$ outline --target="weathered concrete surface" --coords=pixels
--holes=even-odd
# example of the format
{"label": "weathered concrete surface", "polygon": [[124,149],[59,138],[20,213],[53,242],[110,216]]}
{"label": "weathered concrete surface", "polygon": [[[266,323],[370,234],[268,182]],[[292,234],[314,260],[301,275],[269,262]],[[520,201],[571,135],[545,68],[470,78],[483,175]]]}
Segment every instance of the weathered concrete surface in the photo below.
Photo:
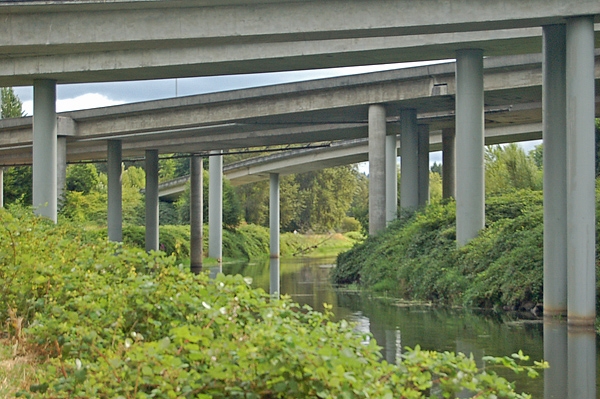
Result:
{"label": "weathered concrete surface", "polygon": [[571,16],[600,14],[600,4],[595,0],[544,0],[488,2],[477,0],[441,1],[383,0],[333,0],[318,2],[297,0],[265,1],[195,1],[152,0],[148,1],[21,1],[0,3],[0,85],[30,84],[33,78],[56,79],[59,83],[215,75],[304,69],[451,58],[457,48],[482,48],[489,56],[541,52],[541,25],[560,23]]}
{"label": "weathered concrete surface", "polygon": [[[419,123],[429,124],[432,131],[453,127],[455,84],[453,63],[437,65],[240,90],[64,113],[59,116],[58,134],[68,136],[68,161],[106,158],[106,139],[118,139],[123,141],[123,157],[142,156],[146,149],[160,148],[162,153],[177,152],[189,152],[330,140],[350,139],[366,137],[367,105],[375,103],[386,103],[389,123],[397,120],[402,109],[413,108],[418,109]],[[519,56],[499,59],[486,59],[485,94],[487,127],[506,126],[541,122],[541,56]],[[0,165],[31,163],[31,118],[0,120]],[[600,61],[596,61],[596,87],[600,93]]]}
{"label": "weathered concrete surface", "polygon": [[[367,139],[357,139],[332,143],[330,147],[320,148],[297,149],[249,159],[224,166],[224,174],[230,181],[233,186],[238,186],[268,179],[271,173],[286,175],[314,171],[332,167],[368,161],[368,146]],[[534,124],[502,127],[486,129],[485,145],[501,144],[512,142],[542,139],[542,126],[540,122]],[[190,177],[185,176],[160,184],[160,197],[164,200],[174,201],[183,192]],[[430,151],[442,151],[442,131],[430,132]],[[393,131],[399,134],[398,124],[388,124],[388,132]],[[398,147],[397,154],[400,155]]]}

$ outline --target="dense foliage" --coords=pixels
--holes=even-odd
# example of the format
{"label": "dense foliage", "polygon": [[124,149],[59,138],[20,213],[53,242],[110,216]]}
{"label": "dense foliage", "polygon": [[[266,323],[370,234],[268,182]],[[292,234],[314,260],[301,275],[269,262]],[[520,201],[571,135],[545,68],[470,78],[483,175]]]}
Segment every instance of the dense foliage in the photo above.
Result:
{"label": "dense foliage", "polygon": [[10,337],[20,352],[39,356],[38,371],[32,385],[17,396],[32,398],[336,398],[450,397],[466,388],[483,397],[522,398],[508,382],[494,373],[492,364],[506,365],[516,370],[536,374],[535,370],[518,364],[525,356],[516,353],[512,358],[490,359],[486,369],[478,369],[473,359],[460,354],[407,350],[398,365],[382,362],[376,343],[366,335],[357,333],[345,322],[333,323],[328,316],[283,300],[270,299],[262,290],[254,290],[242,276],[219,276],[213,280],[181,270],[171,257],[129,249],[103,240],[89,241],[72,225],[54,225],[25,211],[10,213],[0,209],[0,296],[0,317],[11,322],[2,326],[2,338]]}
{"label": "dense foliage", "polygon": [[337,268],[332,271],[333,281],[340,284],[357,283],[370,289],[406,298],[469,306],[518,308],[542,302],[543,262],[543,223],[542,192],[525,190],[488,198],[486,206],[487,227],[481,234],[464,247],[456,249],[455,205],[453,201],[431,205],[417,213],[404,215],[381,234],[370,238],[338,257]]}

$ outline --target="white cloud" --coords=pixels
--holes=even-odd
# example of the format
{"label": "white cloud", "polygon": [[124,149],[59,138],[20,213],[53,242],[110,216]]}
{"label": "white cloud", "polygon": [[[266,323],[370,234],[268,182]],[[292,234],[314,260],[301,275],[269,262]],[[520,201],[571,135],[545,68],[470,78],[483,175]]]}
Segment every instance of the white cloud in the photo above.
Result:
{"label": "white cloud", "polygon": [[[57,99],[56,104],[56,108],[57,112],[62,112],[86,109],[102,107],[123,104],[124,101],[113,100],[102,94],[96,93],[87,93],[73,98]],[[33,115],[33,100],[23,101],[23,110],[26,115]]]}

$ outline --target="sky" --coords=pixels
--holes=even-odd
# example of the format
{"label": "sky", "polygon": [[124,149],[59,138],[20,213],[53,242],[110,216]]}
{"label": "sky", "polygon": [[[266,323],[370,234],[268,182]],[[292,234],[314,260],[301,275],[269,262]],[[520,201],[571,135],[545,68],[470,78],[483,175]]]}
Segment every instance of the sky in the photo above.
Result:
{"label": "sky", "polygon": [[[222,76],[157,80],[147,81],[94,83],[57,85],[57,112],[62,112],[153,100],[253,87],[307,80],[355,74],[410,67],[451,61],[451,59],[431,62],[388,64],[382,65],[325,69],[317,70]],[[26,115],[33,115],[33,88],[29,87],[15,87],[14,90],[23,103],[23,109]],[[441,163],[441,152],[432,152],[430,156],[430,164]],[[530,142],[524,146],[527,151],[533,148],[537,143]],[[369,167],[364,162],[359,168],[365,172]]]}

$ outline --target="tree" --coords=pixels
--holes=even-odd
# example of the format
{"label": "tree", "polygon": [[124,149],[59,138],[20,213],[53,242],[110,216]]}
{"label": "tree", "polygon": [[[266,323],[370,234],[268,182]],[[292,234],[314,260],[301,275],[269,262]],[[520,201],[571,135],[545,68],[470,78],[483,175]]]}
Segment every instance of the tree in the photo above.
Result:
{"label": "tree", "polygon": [[259,225],[264,225],[268,224],[269,181],[264,180],[258,182],[237,187],[236,191],[242,205],[242,211],[244,220],[248,223],[251,223]]}
{"label": "tree", "polygon": [[280,220],[281,230],[290,232],[298,229],[298,218],[304,206],[299,189],[299,184],[296,182],[294,174],[281,177],[280,182]]}
{"label": "tree", "polygon": [[430,172],[437,173],[438,173],[441,177],[443,173],[442,170],[442,164],[440,163],[434,162],[430,169]]}
{"label": "tree", "polygon": [[[368,233],[368,210],[369,184],[368,177],[362,173],[356,173],[356,186],[352,198],[352,200],[348,215],[353,217],[361,223],[363,231]],[[398,188],[400,184],[400,175],[398,171]],[[398,207],[399,205],[399,197],[398,199]]]}
{"label": "tree", "polygon": [[92,164],[78,164],[74,165],[68,165],[66,173],[66,190],[71,191],[77,191],[85,194],[89,194],[91,190],[95,189],[99,183],[99,176],[95,166]]}
{"label": "tree", "polygon": [[305,199],[306,201],[302,216],[303,221],[308,221],[311,229],[318,231],[329,231],[337,227],[345,216],[350,208],[354,192],[356,188],[356,169],[351,166],[342,166],[338,167],[325,169],[315,173],[308,186],[304,188]]}
{"label": "tree", "polygon": [[486,193],[501,193],[513,190],[526,189],[539,190],[542,186],[542,171],[538,169],[532,157],[527,156],[524,150],[515,143],[512,143],[505,146],[493,146],[487,147],[485,155],[485,163]]}
{"label": "tree", "polygon": [[9,118],[17,118],[23,116],[22,103],[18,97],[14,92],[13,88],[1,88],[0,91],[1,104],[0,111],[0,115],[2,119]]}
{"label": "tree", "polygon": [[538,145],[535,148],[529,152],[529,155],[533,160],[535,164],[539,170],[543,170],[543,143]]}
{"label": "tree", "polygon": [[[20,166],[18,167],[9,167],[4,170],[4,195],[5,203],[10,204],[19,201],[25,204],[32,204],[32,170],[31,166]],[[0,95],[1,102],[0,107],[0,115],[1,119],[23,117],[22,103],[12,88],[0,88]]]}

